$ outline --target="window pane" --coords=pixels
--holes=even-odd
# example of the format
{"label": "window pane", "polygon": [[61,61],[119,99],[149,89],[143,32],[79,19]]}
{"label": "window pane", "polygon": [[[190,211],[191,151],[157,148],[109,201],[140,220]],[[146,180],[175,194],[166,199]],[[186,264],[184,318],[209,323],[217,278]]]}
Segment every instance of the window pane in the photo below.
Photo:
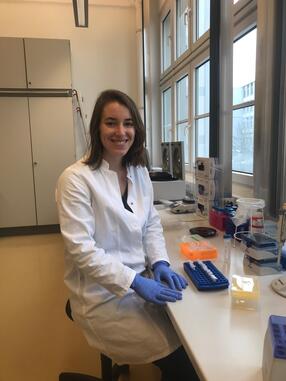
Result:
{"label": "window pane", "polygon": [[186,76],[177,82],[176,86],[177,86],[176,90],[177,98],[176,106],[177,112],[177,122],[187,119],[188,119],[188,76]]}
{"label": "window pane", "polygon": [[199,39],[210,27],[210,0],[197,0],[196,3],[197,14],[196,15],[196,26],[197,24],[196,33],[196,39]]}
{"label": "window pane", "polygon": [[184,52],[188,49],[188,0],[177,0],[176,3],[176,57],[178,57]]}
{"label": "window pane", "polygon": [[184,143],[184,157],[185,163],[186,165],[189,161],[189,147],[188,128],[188,124],[186,121],[185,123],[179,124],[177,127],[177,141],[183,141]]}
{"label": "window pane", "polygon": [[256,53],[256,28],[234,43],[233,50],[233,104],[239,104],[244,102],[253,100],[255,92],[255,75]]}
{"label": "window pane", "polygon": [[162,140],[163,142],[167,142],[171,141],[171,88],[169,88],[163,92],[163,121],[162,136]]}
{"label": "window pane", "polygon": [[254,106],[250,106],[252,107],[247,107],[236,110],[233,111],[233,125],[232,158],[232,169],[236,171],[248,173],[253,173],[253,154],[254,132]]}
{"label": "window pane", "polygon": [[207,61],[207,62],[200,66],[201,67],[196,68],[195,76],[196,86],[195,95],[196,93],[196,101],[195,105],[196,111],[196,115],[200,115],[202,114],[209,113],[209,85],[210,81],[209,74],[209,61]]}
{"label": "window pane", "polygon": [[163,42],[162,40],[163,58],[163,70],[166,70],[171,64],[171,34],[170,15],[170,11],[163,21],[162,26],[162,36]]}
{"label": "window pane", "polygon": [[198,119],[196,121],[196,156],[201,157],[209,157],[209,117]]}

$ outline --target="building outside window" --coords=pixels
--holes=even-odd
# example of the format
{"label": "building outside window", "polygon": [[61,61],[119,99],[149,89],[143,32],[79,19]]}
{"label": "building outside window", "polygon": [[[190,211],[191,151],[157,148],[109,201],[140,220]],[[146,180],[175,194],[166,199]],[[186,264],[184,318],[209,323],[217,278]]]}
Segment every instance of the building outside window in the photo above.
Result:
{"label": "building outside window", "polygon": [[169,12],[164,19],[162,23],[162,70],[165,71],[171,64],[171,12]]}
{"label": "building outside window", "polygon": [[172,122],[171,103],[171,88],[169,88],[162,92],[162,120],[163,124],[162,133],[162,141],[164,142],[168,142],[172,141],[172,127],[171,120]]}
{"label": "building outside window", "polygon": [[208,61],[198,66],[195,70],[195,118],[194,116],[195,124],[195,135],[196,139],[195,150],[195,156],[204,157],[209,157],[209,112],[210,76],[210,65]]}
{"label": "building outside window", "polygon": [[188,104],[189,100],[188,95],[189,94],[188,89],[188,75],[186,75],[176,82],[176,111],[177,109],[176,116],[176,141],[184,141],[184,152],[185,164],[189,163],[189,148],[188,127],[189,123],[188,122]]}
{"label": "building outside window", "polygon": [[255,76],[256,54],[256,29],[253,29],[234,43],[233,50],[233,111],[232,156],[232,167],[233,171],[250,174],[253,174],[254,134],[255,89]]}
{"label": "building outside window", "polygon": [[188,39],[189,34],[188,29],[189,31],[188,22],[188,0],[176,0],[176,56],[177,58],[181,56],[188,48],[188,43],[189,37]]}
{"label": "building outside window", "polygon": [[210,25],[210,0],[196,0],[196,11],[197,9],[196,16],[196,40],[197,40],[209,29]]}

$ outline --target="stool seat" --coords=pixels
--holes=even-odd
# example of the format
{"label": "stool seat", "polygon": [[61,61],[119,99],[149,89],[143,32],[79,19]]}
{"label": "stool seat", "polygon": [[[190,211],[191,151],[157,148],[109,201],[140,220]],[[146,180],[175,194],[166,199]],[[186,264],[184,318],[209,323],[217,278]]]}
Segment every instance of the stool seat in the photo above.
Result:
{"label": "stool seat", "polygon": [[[119,377],[124,374],[127,375],[129,374],[129,365],[122,365],[112,364],[112,359],[105,355],[101,353],[100,358],[101,356],[101,371],[103,377],[99,378],[92,376],[79,373],[63,372],[59,375],[59,381],[118,381]],[[71,306],[68,299],[65,307],[65,311],[69,319],[73,321]]]}

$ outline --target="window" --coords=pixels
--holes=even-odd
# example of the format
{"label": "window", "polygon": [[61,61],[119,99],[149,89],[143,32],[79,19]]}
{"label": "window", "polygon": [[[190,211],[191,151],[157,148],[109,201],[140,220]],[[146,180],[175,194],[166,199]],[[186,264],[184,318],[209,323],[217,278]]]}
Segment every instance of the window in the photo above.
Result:
{"label": "window", "polygon": [[232,167],[233,171],[251,174],[253,174],[254,125],[255,85],[256,44],[256,29],[253,29],[234,43],[233,50],[233,116],[232,161]]}
{"label": "window", "polygon": [[168,142],[172,141],[172,133],[171,122],[172,118],[171,109],[171,88],[168,88],[163,92],[162,97],[162,103],[163,107],[162,118],[163,123],[162,134],[162,141],[164,142]]}
{"label": "window", "polygon": [[162,64],[163,62],[162,68],[164,72],[171,64],[171,13],[169,12],[162,22],[162,57],[163,55]]}
{"label": "window", "polygon": [[184,150],[185,164],[189,163],[189,150],[188,127],[188,74],[176,82],[176,111],[177,109],[176,118],[176,141],[184,141]]}
{"label": "window", "polygon": [[196,139],[195,150],[195,156],[205,157],[209,157],[209,97],[210,69],[209,60],[195,69],[195,135]]}
{"label": "window", "polygon": [[210,25],[210,0],[196,0],[196,7],[197,11],[196,16],[196,40],[198,39],[209,29]]}
{"label": "window", "polygon": [[177,58],[185,52],[188,48],[188,0],[176,0],[176,56]]}

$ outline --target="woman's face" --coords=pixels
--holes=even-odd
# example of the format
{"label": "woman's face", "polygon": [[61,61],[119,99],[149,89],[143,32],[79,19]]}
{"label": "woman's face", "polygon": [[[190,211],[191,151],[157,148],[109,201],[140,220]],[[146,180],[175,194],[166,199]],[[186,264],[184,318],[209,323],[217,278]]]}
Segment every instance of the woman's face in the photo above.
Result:
{"label": "woman's face", "polygon": [[129,109],[117,102],[112,102],[105,105],[103,110],[100,125],[100,136],[102,145],[104,149],[103,153],[103,157],[106,159],[111,158],[109,159],[121,158],[126,155],[126,154],[132,145],[134,141],[135,133],[135,129],[131,115]]}

